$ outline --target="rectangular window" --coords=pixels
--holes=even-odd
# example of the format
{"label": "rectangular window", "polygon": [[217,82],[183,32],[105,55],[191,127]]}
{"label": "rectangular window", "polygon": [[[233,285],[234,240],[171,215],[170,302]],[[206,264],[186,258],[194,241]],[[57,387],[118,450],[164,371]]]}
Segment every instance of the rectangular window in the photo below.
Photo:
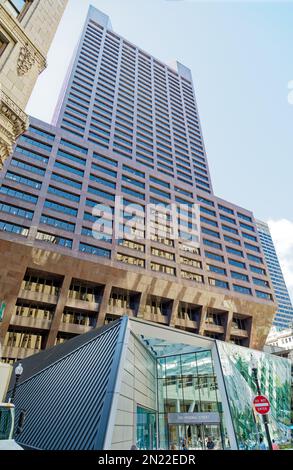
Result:
{"label": "rectangular window", "polygon": [[138,251],[144,253],[145,251],[145,245],[139,244],[129,240],[125,239],[120,239],[118,242],[119,245],[129,249]]}
{"label": "rectangular window", "polygon": [[213,265],[209,265],[208,263],[207,268],[210,272],[212,272],[222,275],[226,275],[226,270],[224,268],[220,268],[220,267]]}
{"label": "rectangular window", "polygon": [[145,261],[142,259],[137,258],[127,255],[121,253],[117,253],[117,261],[127,264],[143,268],[145,267]]}
{"label": "rectangular window", "polygon": [[221,221],[222,220],[223,220],[230,223],[235,225],[236,223],[235,219],[233,219],[222,214],[220,214]]}
{"label": "rectangular window", "polygon": [[3,221],[0,221],[0,231],[3,231],[13,233],[27,237],[29,232],[29,228],[14,224]]}
{"label": "rectangular window", "polygon": [[212,247],[217,249],[222,250],[222,245],[220,244],[207,239],[203,239],[203,243],[204,245]]}
{"label": "rectangular window", "polygon": [[0,211],[3,212],[19,217],[24,218],[31,220],[33,219],[34,212],[20,208],[16,206],[10,205],[11,204],[0,203]]}
{"label": "rectangular window", "polygon": [[16,174],[8,171],[6,174],[5,178],[19,183],[22,184],[32,187],[36,189],[40,189],[42,185],[43,184],[39,182]]}
{"label": "rectangular window", "polygon": [[80,189],[82,188],[82,184],[74,180],[69,179],[57,174],[53,173],[51,179],[67,185],[71,186],[75,188]]}
{"label": "rectangular window", "polygon": [[246,269],[246,267],[245,263],[243,263],[239,261],[237,261],[233,259],[229,259],[229,264],[233,266],[240,267],[238,268]]}
{"label": "rectangular window", "polygon": [[224,262],[224,257],[211,252],[205,251],[205,255],[207,258],[215,260],[215,261]]}
{"label": "rectangular window", "polygon": [[89,186],[88,191],[90,193],[100,197],[106,199],[114,201],[115,199],[115,195],[109,193],[96,188]]}
{"label": "rectangular window", "polygon": [[151,248],[151,253],[154,257],[155,256],[169,260],[174,261],[175,259],[175,254],[173,253],[168,252],[155,248]]}
{"label": "rectangular window", "polygon": [[72,216],[75,217],[77,216],[78,210],[73,208],[56,203],[52,201],[46,200],[44,204],[44,207],[48,208],[48,209],[64,213]]}
{"label": "rectangular window", "polygon": [[54,135],[32,126],[30,126],[29,129],[29,131],[36,134],[46,138],[47,139],[53,141],[55,140],[55,135]]}
{"label": "rectangular window", "polygon": [[126,165],[123,165],[123,170],[133,174],[137,176],[139,176],[139,177],[144,179],[145,177],[145,173],[142,172],[134,168],[130,167]]}
{"label": "rectangular window", "polygon": [[68,172],[73,173],[81,177],[85,176],[84,175],[84,171],[80,170],[76,168],[62,163],[58,161],[56,161],[54,167],[57,168],[61,169]]}
{"label": "rectangular window", "polygon": [[220,204],[218,204],[218,207],[220,210],[230,214],[233,214],[234,216],[234,211],[231,209]]}
{"label": "rectangular window", "polygon": [[268,300],[272,300],[272,298],[271,294],[260,291],[257,290],[256,293],[257,297],[260,298]]}
{"label": "rectangular window", "polygon": [[264,280],[260,279],[254,277],[253,280],[254,284],[260,286],[269,288],[270,287],[268,282]]}
{"label": "rectangular window", "polygon": [[252,292],[250,288],[245,287],[234,284],[233,285],[233,290],[236,292],[247,295],[252,295]]}
{"label": "rectangular window", "polygon": [[225,225],[222,225],[223,230],[234,234],[238,235],[238,230]]}
{"label": "rectangular window", "polygon": [[0,35],[0,58],[4,52],[6,48],[9,43],[9,41],[1,32]]}
{"label": "rectangular window", "polygon": [[244,229],[250,231],[255,232],[255,231],[254,227],[249,225],[242,222],[240,222],[240,226]]}
{"label": "rectangular window", "polygon": [[90,176],[90,180],[100,184],[104,185],[113,189],[117,188],[116,187],[116,183],[112,182],[101,177],[98,177],[91,174]]}
{"label": "rectangular window", "polygon": [[219,233],[209,229],[202,227],[202,233],[207,234],[205,235],[209,235],[216,238],[220,238],[220,234]]}
{"label": "rectangular window", "polygon": [[11,165],[13,166],[29,172],[43,176],[45,175],[45,170],[40,168],[33,165],[28,164],[21,161],[17,159],[13,158],[11,161]]}
{"label": "rectangular window", "polygon": [[163,265],[157,263],[151,262],[150,265],[152,271],[158,272],[174,276],[176,275],[176,271],[175,268],[169,266]]}
{"label": "rectangular window", "polygon": [[15,150],[15,152],[20,153],[39,162],[47,164],[49,159],[46,157],[40,154],[24,148],[23,147],[17,146]]}
{"label": "rectangular window", "polygon": [[27,193],[4,186],[3,185],[0,189],[0,193],[3,194],[10,196],[10,197],[19,199],[33,204],[36,205],[39,197],[31,195]]}
{"label": "rectangular window", "polygon": [[200,196],[197,197],[199,198],[197,198],[199,202],[202,202],[206,204],[207,205],[214,207],[214,202],[211,201]]}
{"label": "rectangular window", "polygon": [[240,257],[243,257],[243,252],[230,247],[226,247],[226,251],[229,253],[233,254]]}
{"label": "rectangular window", "polygon": [[139,181],[128,176],[124,175],[122,175],[122,181],[126,182],[127,183],[132,184],[140,188],[145,189],[145,183]]}
{"label": "rectangular window", "polygon": [[246,243],[245,241],[245,245],[246,249],[260,253],[260,248],[256,246],[249,243]]}
{"label": "rectangular window", "polygon": [[65,238],[60,237],[55,235],[40,231],[39,230],[36,236],[36,240],[42,241],[56,245],[63,246],[63,247],[71,249],[73,244],[72,240]]}
{"label": "rectangular window", "polygon": [[170,189],[170,184],[166,182],[163,180],[156,178],[152,176],[150,176],[150,181],[158,185],[160,185],[169,189]]}
{"label": "rectangular window", "polygon": [[89,245],[84,243],[80,243],[79,247],[79,251],[85,253],[93,255],[110,259],[111,257],[111,251],[95,246]]}
{"label": "rectangular window", "polygon": [[186,271],[181,271],[181,277],[187,280],[195,281],[195,282],[203,284],[201,283],[205,282],[203,280],[203,276],[199,275],[195,273],[193,273]]}
{"label": "rectangular window", "polygon": [[131,195],[142,200],[145,200],[145,195],[136,191],[135,191],[132,189],[124,186],[123,185],[121,189],[123,193]]}
{"label": "rectangular window", "polygon": [[67,159],[77,163],[81,165],[85,165],[87,161],[74,155],[70,154],[67,152],[61,151],[63,150],[58,150],[57,154],[58,156],[63,157]]}
{"label": "rectangular window", "polygon": [[209,284],[212,286],[220,288],[229,289],[229,283],[221,280],[209,278]]}
{"label": "rectangular window", "polygon": [[106,163],[115,167],[118,167],[118,161],[114,160],[111,159],[102,155],[95,153],[94,152],[93,157],[101,162]]}
{"label": "rectangular window", "polygon": [[54,194],[58,196],[75,202],[79,202],[80,201],[80,197],[79,196],[60,189],[58,189],[52,186],[49,186],[48,191],[48,193]]}
{"label": "rectangular window", "polygon": [[47,151],[50,152],[51,152],[52,148],[52,146],[41,142],[34,139],[26,136],[27,135],[22,135],[19,140],[19,142],[24,142]]}
{"label": "rectangular window", "polygon": [[218,223],[215,221],[207,218],[203,216],[200,217],[201,222],[215,227],[218,227]]}
{"label": "rectangular window", "polygon": [[255,273],[257,274],[266,275],[266,271],[264,269],[251,265],[250,266],[250,270]]}
{"label": "rectangular window", "polygon": [[231,275],[233,279],[237,279],[241,280],[245,282],[249,282],[249,277],[246,275],[238,272],[232,271],[231,270]]}
{"label": "rectangular window", "polygon": [[65,221],[44,215],[42,215],[40,219],[40,223],[52,226],[61,230],[72,232],[76,231],[75,230],[75,224],[70,223]]}
{"label": "rectangular window", "polygon": [[253,222],[251,217],[238,212],[237,214],[239,218],[240,218],[251,223]]}
{"label": "rectangular window", "polygon": [[98,171],[99,171],[108,175],[114,178],[117,178],[117,172],[114,171],[99,165],[92,163],[92,169]]}
{"label": "rectangular window", "polygon": [[263,262],[262,258],[249,254],[247,256],[249,260],[254,262],[262,264]]}

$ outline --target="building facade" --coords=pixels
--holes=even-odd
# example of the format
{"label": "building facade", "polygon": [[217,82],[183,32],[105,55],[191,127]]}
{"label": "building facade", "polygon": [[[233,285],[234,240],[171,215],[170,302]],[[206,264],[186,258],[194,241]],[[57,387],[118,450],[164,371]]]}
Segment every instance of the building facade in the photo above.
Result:
{"label": "building facade", "polygon": [[268,336],[266,343],[267,346],[270,346],[278,348],[284,350],[289,350],[287,351],[293,350],[293,327],[288,328],[280,330],[279,330],[275,327],[273,327]]}
{"label": "building facade", "polygon": [[271,436],[279,445],[288,444],[290,440],[290,392],[291,365],[289,360],[186,332],[137,319],[123,317],[107,326],[93,331],[23,361],[23,372],[16,393],[16,410],[26,409],[26,419],[23,433],[17,438],[20,445],[29,448],[44,450],[129,450],[133,444],[142,450],[181,448],[184,440],[189,450],[206,450],[208,437],[212,438],[216,450],[258,450],[262,435],[267,446],[263,421],[251,405],[257,392],[251,369],[252,356],[257,365],[258,376],[262,391],[270,401],[269,425]]}
{"label": "building facade", "polygon": [[270,274],[278,305],[278,309],[273,324],[277,329],[286,329],[293,324],[293,307],[282,271],[268,224],[261,221],[257,221],[257,229]]}
{"label": "building facade", "polygon": [[[175,69],[159,61],[115,33],[107,16],[91,7],[75,56],[65,82],[52,126],[33,118],[29,129],[19,140],[0,177],[0,243],[2,255],[0,297],[4,309],[1,329],[2,359],[13,362],[16,358],[25,357],[116,319],[125,314],[222,340],[257,348],[263,348],[276,308],[272,286],[253,215],[250,211],[218,198],[213,192],[197,109],[191,71],[177,62]],[[136,226],[128,224],[134,211],[136,215]],[[196,225],[189,221],[195,205]],[[148,216],[155,206],[156,218],[149,221]]]}
{"label": "building facade", "polygon": [[28,128],[29,119],[25,112],[25,108],[30,97],[34,86],[39,75],[46,67],[46,56],[67,3],[67,0],[57,0],[53,2],[49,0],[0,0],[0,7],[0,169],[11,152],[17,137]]}

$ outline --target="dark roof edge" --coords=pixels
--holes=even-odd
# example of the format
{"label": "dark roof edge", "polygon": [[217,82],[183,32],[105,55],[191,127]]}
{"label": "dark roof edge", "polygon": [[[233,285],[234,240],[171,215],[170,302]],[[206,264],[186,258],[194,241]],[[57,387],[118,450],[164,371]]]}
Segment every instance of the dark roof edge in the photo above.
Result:
{"label": "dark roof edge", "polygon": [[[24,370],[23,378],[20,378],[18,386],[20,386],[50,367],[79,349],[90,343],[113,327],[122,322],[124,316],[114,322],[100,328],[78,336],[67,341],[48,350],[43,351],[40,353],[16,362],[13,369],[15,369],[20,362],[22,363]],[[13,373],[9,384],[8,393],[11,392],[15,383],[15,374]],[[31,370],[27,375],[25,370],[27,364]],[[31,368],[29,363],[32,363]],[[43,367],[42,364],[46,364]]]}

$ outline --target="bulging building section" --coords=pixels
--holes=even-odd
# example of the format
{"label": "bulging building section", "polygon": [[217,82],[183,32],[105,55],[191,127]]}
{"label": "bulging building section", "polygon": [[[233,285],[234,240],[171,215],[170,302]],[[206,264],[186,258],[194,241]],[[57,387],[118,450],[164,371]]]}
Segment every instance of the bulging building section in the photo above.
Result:
{"label": "bulging building section", "polygon": [[53,2],[49,0],[0,0],[0,7],[0,168],[11,152],[17,137],[27,129],[29,120],[25,112],[25,108],[30,97],[34,86],[39,75],[46,67],[46,57],[57,28],[68,0],[57,0]]}
{"label": "bulging building section", "polygon": [[3,307],[1,334],[3,360],[13,362],[115,320],[124,315],[149,321],[243,346],[262,348],[269,332],[276,308],[271,281],[252,212],[217,197],[213,191],[190,70],[178,63],[173,68],[161,62],[114,32],[108,17],[91,8],[57,107],[53,126],[32,118],[29,129],[19,139],[0,176],[0,243],[2,255],[0,297]]}

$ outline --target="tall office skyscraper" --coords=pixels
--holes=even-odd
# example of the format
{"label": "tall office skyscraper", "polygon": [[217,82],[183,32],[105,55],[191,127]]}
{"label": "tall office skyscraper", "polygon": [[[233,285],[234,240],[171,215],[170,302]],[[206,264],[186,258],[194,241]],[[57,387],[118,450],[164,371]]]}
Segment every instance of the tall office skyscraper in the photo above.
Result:
{"label": "tall office skyscraper", "polygon": [[[30,129],[19,141],[0,178],[0,244],[2,253],[0,299],[5,307],[1,331],[4,346],[2,357],[8,361],[29,355],[126,314],[246,346],[261,348],[269,331],[276,308],[269,275],[252,213],[216,197],[213,193],[190,70],[178,62],[175,69],[161,62],[121,37],[113,31],[108,17],[91,7],[84,29],[55,113],[54,126],[32,118]],[[122,210],[125,222],[130,204],[139,206],[140,221],[144,222],[146,209],[152,204],[168,205],[183,204],[188,210],[160,216],[145,228],[131,227],[124,222],[124,233],[117,235],[112,216],[119,217]],[[190,228],[189,209],[195,202],[200,206],[201,241],[199,245],[187,243],[185,235]],[[92,208],[101,203],[106,206],[103,227],[96,227],[97,215]],[[117,209],[116,196],[123,197],[122,209]],[[180,221],[179,238],[173,236],[176,223]],[[163,219],[168,226],[163,234],[159,230]]]}
{"label": "tall office skyscraper", "polygon": [[278,304],[278,310],[272,325],[279,329],[285,329],[293,324],[293,307],[282,271],[271,234],[268,224],[261,221],[257,221],[257,227],[263,251],[265,256],[272,282],[273,287],[275,292],[276,300]]}

